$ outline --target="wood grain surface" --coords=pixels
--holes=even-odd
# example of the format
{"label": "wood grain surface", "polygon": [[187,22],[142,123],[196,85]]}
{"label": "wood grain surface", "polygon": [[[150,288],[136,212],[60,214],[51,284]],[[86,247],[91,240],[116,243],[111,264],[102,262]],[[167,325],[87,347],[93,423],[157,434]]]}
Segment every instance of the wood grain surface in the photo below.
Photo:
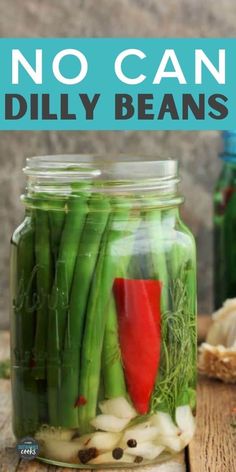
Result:
{"label": "wood grain surface", "polygon": [[190,468],[190,472],[236,472],[236,386],[227,385],[219,381],[205,378],[200,378],[198,384],[197,413],[197,428],[194,439],[190,444],[188,449]]}
{"label": "wood grain surface", "polygon": [[[236,386],[225,385],[219,381],[210,380],[201,376],[198,383],[197,400],[197,428],[195,436],[185,454],[181,453],[170,461],[161,465],[142,467],[136,470],[150,472],[236,472]],[[66,472],[75,471],[79,469],[69,469],[51,466],[35,461],[21,461],[15,452],[13,435],[11,429],[11,402],[10,381],[1,379],[0,382],[0,472]],[[9,333],[5,332],[0,332],[0,361],[9,357]],[[209,318],[203,317],[199,321],[199,331],[201,341],[204,337],[209,324]],[[125,469],[125,472],[133,472],[135,469]],[[99,472],[110,472],[106,469]],[[123,469],[117,469],[121,472]]]}

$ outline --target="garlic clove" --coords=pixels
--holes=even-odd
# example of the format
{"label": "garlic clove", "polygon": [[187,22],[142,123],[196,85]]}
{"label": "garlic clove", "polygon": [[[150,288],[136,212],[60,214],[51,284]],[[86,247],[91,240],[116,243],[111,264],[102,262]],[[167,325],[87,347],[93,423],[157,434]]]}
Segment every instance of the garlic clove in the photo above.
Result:
{"label": "garlic clove", "polygon": [[141,424],[136,427],[130,428],[125,431],[123,436],[121,440],[121,444],[125,446],[126,446],[128,441],[132,439],[136,441],[138,443],[155,440],[157,437],[159,431],[157,427],[153,426],[149,426],[141,425]]}
{"label": "garlic clove", "polygon": [[209,330],[206,340],[207,343],[213,345],[213,346],[222,345],[226,347],[232,347],[236,341],[236,298],[226,300],[222,307],[218,310],[212,315],[213,322]]}
{"label": "garlic clove", "polygon": [[171,450],[171,451],[178,452],[182,450],[184,446],[183,441],[182,441],[180,436],[174,435],[173,436],[169,435],[159,435],[157,440],[156,443],[157,444],[164,446]]}
{"label": "garlic clove", "polygon": [[99,407],[102,413],[105,414],[109,415],[113,415],[119,418],[130,419],[132,419],[137,416],[137,413],[127,400],[123,397],[116,397],[118,398],[113,398],[99,403]]}
{"label": "garlic clove", "polygon": [[192,411],[189,405],[183,405],[185,406],[180,406],[176,408],[175,419],[176,417],[176,422],[182,433],[190,433],[190,435],[193,435],[195,430],[195,419],[192,413]]}
{"label": "garlic clove", "polygon": [[157,427],[159,431],[160,434],[166,436],[173,436],[178,435],[180,431],[179,430],[178,428],[174,423],[171,417],[168,413],[162,412],[158,412],[152,416],[150,420],[151,420],[151,424]]}
{"label": "garlic clove", "polygon": [[124,419],[111,415],[102,414],[97,416],[96,416],[90,423],[95,429],[108,432],[112,432],[116,433],[117,432],[121,432],[128,424],[130,420],[125,418]]}
{"label": "garlic clove", "polygon": [[73,440],[76,442],[80,448],[84,449],[94,447],[99,450],[104,451],[112,449],[117,445],[120,439],[121,435],[120,433],[108,432],[94,432],[96,433],[87,434]]}

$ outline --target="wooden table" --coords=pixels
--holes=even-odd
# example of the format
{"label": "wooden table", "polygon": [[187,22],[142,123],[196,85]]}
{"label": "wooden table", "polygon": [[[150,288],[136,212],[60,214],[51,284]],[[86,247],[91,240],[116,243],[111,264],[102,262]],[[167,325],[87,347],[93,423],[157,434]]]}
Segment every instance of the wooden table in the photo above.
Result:
{"label": "wooden table", "polygon": [[[186,451],[181,453],[165,464],[153,466],[140,467],[139,470],[149,472],[236,472],[236,386],[228,386],[220,382],[209,380],[200,376],[198,384],[197,429],[194,439]],[[10,382],[9,380],[0,379],[0,472],[63,472],[78,471],[78,469],[68,469],[51,466],[35,461],[24,461],[20,460],[14,449],[14,441],[11,429],[11,405]],[[0,360],[9,357],[9,332],[0,332]],[[204,317],[199,319],[199,339],[203,338],[209,323],[209,319]],[[126,469],[126,472],[133,472],[134,469]]]}

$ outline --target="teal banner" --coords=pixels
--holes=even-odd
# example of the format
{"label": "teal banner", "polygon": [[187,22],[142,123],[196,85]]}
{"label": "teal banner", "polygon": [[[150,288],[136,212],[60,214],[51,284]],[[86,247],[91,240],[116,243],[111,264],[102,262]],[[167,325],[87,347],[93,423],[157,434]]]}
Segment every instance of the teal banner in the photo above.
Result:
{"label": "teal banner", "polygon": [[236,39],[187,39],[109,38],[23,39],[0,39],[0,130],[7,130],[185,130],[236,129]]}

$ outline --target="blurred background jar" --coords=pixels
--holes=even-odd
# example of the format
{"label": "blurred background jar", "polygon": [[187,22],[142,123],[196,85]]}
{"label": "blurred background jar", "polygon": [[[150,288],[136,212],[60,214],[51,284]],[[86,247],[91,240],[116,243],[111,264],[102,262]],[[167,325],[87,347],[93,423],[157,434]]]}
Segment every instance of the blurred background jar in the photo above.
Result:
{"label": "blurred background jar", "polygon": [[227,298],[234,298],[236,295],[236,130],[231,131],[224,131],[222,135],[223,145],[223,149],[220,155],[222,162],[222,169],[218,180],[215,187],[214,196],[214,305],[215,309],[219,308]]}

